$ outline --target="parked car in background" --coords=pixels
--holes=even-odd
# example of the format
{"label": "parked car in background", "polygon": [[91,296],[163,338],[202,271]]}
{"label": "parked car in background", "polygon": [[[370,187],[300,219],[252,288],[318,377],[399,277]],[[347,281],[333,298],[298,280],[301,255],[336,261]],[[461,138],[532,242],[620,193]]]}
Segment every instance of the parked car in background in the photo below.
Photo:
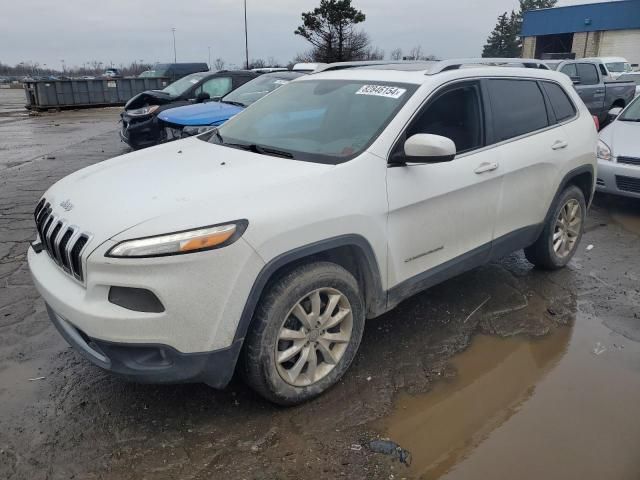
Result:
{"label": "parked car in background", "polygon": [[121,115],[122,126],[120,132],[121,139],[134,149],[144,148],[159,143],[162,138],[163,130],[158,126],[157,115],[165,109],[196,103],[200,103],[206,100],[217,100],[260,74],[243,70],[233,71],[203,72],[189,75],[180,79],[161,90],[154,90],[143,92],[135,96],[127,102]]}
{"label": "parked car in background", "polygon": [[562,61],[558,66],[556,70],[569,76],[573,82],[575,88],[591,113],[599,118],[601,125],[607,121],[609,110],[616,107],[624,108],[634,98],[636,87],[634,82],[628,81],[610,80],[607,76],[607,71],[603,63],[599,60],[590,60],[582,59]]}
{"label": "parked car in background", "polygon": [[102,76],[106,78],[120,78],[123,76],[122,75],[119,69],[115,68],[109,68],[107,69],[106,69]]}
{"label": "parked car in background", "polygon": [[28,262],[36,288],[44,298],[51,320],[65,339],[92,363],[132,380],[146,382],[202,382],[223,388],[232,377],[238,363],[249,386],[271,401],[288,406],[314,398],[339,381],[355,358],[367,319],[379,316],[410,296],[458,274],[522,248],[530,262],[545,269],[563,268],[577,251],[595,184],[597,134],[593,119],[566,76],[549,70],[487,66],[464,68],[466,59],[418,64],[355,65],[299,78],[272,92],[223,125],[202,135],[98,163],[69,175],[48,189],[34,209],[38,237],[28,250]]}
{"label": "parked car in background", "polygon": [[203,62],[197,63],[180,63],[156,64],[152,69],[142,72],[139,76],[141,77],[168,78],[172,83],[190,74],[209,71],[209,66]]}
{"label": "parked car in background", "polygon": [[187,137],[202,133],[216,126],[220,126],[230,118],[269,93],[296,78],[306,74],[302,72],[283,71],[275,73],[267,73],[246,83],[222,98],[220,102],[208,102],[164,110],[158,116],[160,127],[164,129],[163,141],[169,141]]}
{"label": "parked car in background", "polygon": [[590,57],[583,60],[591,60],[597,62],[604,67],[603,74],[607,75],[612,79],[616,79],[623,74],[632,71],[631,65],[625,58],[621,57]]}
{"label": "parked car in background", "polygon": [[615,109],[610,113],[615,117],[611,123],[600,132],[597,154],[598,162],[597,189],[602,192],[636,198],[640,198],[640,97],[636,97],[625,109]]}
{"label": "parked car in background", "polygon": [[631,72],[621,75],[618,79],[618,80],[623,81],[633,81],[636,85],[636,91],[635,95],[636,97],[640,95],[640,72]]}

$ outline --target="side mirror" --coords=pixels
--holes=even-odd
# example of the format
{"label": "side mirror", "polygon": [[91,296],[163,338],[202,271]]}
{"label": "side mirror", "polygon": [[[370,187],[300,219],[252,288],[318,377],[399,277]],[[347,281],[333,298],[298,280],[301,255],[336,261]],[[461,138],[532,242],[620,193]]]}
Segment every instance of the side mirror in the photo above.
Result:
{"label": "side mirror", "polygon": [[404,146],[404,150],[407,162],[418,163],[432,163],[447,162],[453,160],[456,155],[456,147],[454,142],[449,138],[437,135],[427,134],[415,134],[406,140]]}
{"label": "side mirror", "polygon": [[196,97],[196,103],[201,103],[205,101],[210,99],[210,97],[209,93],[205,92],[200,92]]}
{"label": "side mirror", "polygon": [[612,120],[618,117],[622,111],[624,109],[620,107],[614,107],[608,111],[608,115],[611,120]]}
{"label": "side mirror", "polygon": [[578,85],[582,82],[581,81],[580,77],[576,76],[572,76],[570,77],[574,85]]}

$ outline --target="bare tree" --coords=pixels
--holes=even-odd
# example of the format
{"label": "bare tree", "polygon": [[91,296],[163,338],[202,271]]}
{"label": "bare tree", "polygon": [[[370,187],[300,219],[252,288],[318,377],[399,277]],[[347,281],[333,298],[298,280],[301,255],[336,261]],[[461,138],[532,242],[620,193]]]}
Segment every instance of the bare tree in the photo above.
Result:
{"label": "bare tree", "polygon": [[216,58],[214,62],[214,66],[215,70],[224,70],[225,68],[226,62],[221,58]]}
{"label": "bare tree", "polygon": [[422,49],[421,45],[416,45],[411,49],[409,53],[409,57],[414,60],[421,60],[422,58]]}
{"label": "bare tree", "polygon": [[267,62],[263,59],[260,58],[256,59],[252,59],[250,63],[249,64],[249,69],[259,68],[263,68],[267,67]]}
{"label": "bare tree", "polygon": [[271,67],[279,67],[280,65],[280,64],[275,57],[271,56],[269,56],[267,60],[267,65]]}
{"label": "bare tree", "polygon": [[390,54],[392,60],[401,60],[402,58],[402,53],[403,53],[401,48],[397,48],[393,50],[392,50]]}

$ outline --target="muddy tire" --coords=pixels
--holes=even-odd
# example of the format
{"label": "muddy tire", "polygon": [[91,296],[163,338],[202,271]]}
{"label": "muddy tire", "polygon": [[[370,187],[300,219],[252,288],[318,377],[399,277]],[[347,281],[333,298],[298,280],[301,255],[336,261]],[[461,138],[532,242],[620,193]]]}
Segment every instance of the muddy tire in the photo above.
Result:
{"label": "muddy tire", "polygon": [[524,250],[527,260],[537,267],[549,270],[554,270],[564,267],[571,259],[575,253],[581,240],[586,212],[586,205],[584,195],[581,189],[573,185],[566,188],[553,206],[553,210],[547,221],[541,234],[534,244]]}
{"label": "muddy tire", "polygon": [[348,271],[338,265],[327,262],[317,262],[295,268],[276,281],[268,290],[259,303],[244,345],[240,367],[243,376],[248,385],[265,398],[280,405],[295,405],[316,397],[336,383],[348,369],[358,349],[362,336],[365,320],[364,305],[357,281]]}

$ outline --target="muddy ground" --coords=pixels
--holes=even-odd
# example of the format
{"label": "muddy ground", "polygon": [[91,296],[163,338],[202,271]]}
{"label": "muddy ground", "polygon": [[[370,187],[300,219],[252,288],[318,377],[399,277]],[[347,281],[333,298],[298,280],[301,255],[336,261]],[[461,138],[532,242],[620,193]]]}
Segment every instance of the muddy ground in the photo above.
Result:
{"label": "muddy ground", "polygon": [[[615,479],[640,479],[640,203],[600,196],[592,209],[579,252],[566,270],[550,273],[532,269],[520,253],[458,277],[404,302],[394,311],[368,323],[359,355],[344,379],[320,399],[295,408],[278,408],[257,397],[236,378],[224,392],[201,385],[146,386],[127,383],[102,372],[70,349],[48,322],[43,303],[32,286],[26,265],[27,242],[34,237],[31,213],[38,198],[53,181],[73,171],[127,151],[117,138],[117,111],[107,109],[17,118],[0,123],[0,479],[276,479],[280,478]],[[407,466],[397,456],[371,452],[366,442],[387,437],[411,453]],[[38,145],[30,147],[26,129]]]}

